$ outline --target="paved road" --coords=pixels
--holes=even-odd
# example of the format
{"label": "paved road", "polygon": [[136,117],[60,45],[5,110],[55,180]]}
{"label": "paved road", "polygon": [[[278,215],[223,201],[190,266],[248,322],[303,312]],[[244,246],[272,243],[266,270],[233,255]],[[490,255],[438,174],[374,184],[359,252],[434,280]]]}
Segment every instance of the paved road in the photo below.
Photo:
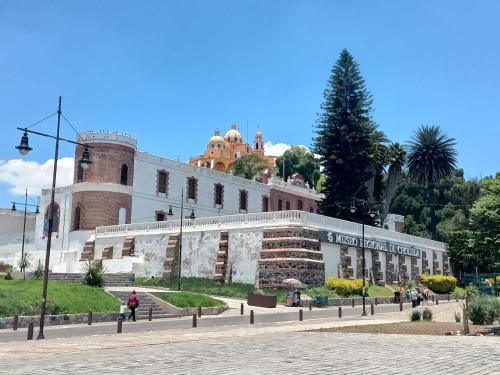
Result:
{"label": "paved road", "polygon": [[226,374],[360,374],[403,374],[430,373],[434,375],[451,374],[497,374],[500,367],[500,341],[493,337],[380,335],[313,332],[305,330],[323,325],[310,321],[301,323],[265,324],[219,328],[204,328],[163,332],[145,332],[139,335],[133,333],[108,336],[69,338],[57,340],[18,342],[0,346],[0,373],[15,374],[183,374],[221,375]]}
{"label": "paved road", "polygon": [[[52,326],[45,326],[45,335],[46,339],[54,339],[70,337],[77,337],[104,334],[112,334],[116,333],[116,322],[93,324],[92,326],[82,325]],[[186,318],[174,318],[149,321],[124,322],[123,327],[123,332],[142,332],[156,330],[168,330],[191,327],[192,321],[190,316]],[[198,322],[198,327],[219,327],[249,324],[249,310],[247,309],[244,316],[217,317],[211,316],[202,317]],[[270,323],[298,321],[298,309],[293,308],[293,312],[285,313],[267,314],[255,315],[255,323]],[[333,307],[325,309],[314,309],[310,311],[306,308],[303,309],[304,315],[304,320],[322,319],[336,317],[338,316],[338,309]],[[17,341],[21,341],[26,340],[27,333],[26,329],[20,329],[15,332],[11,330],[0,330],[0,342]],[[342,309],[343,318],[354,317],[359,317],[361,314],[361,307],[357,306],[354,308],[347,306]],[[399,305],[394,305],[378,305],[375,310],[376,314],[386,313],[399,311]],[[370,315],[370,306],[367,304],[367,311]],[[39,330],[35,327],[35,338]],[[410,307],[406,303],[405,308]]]}

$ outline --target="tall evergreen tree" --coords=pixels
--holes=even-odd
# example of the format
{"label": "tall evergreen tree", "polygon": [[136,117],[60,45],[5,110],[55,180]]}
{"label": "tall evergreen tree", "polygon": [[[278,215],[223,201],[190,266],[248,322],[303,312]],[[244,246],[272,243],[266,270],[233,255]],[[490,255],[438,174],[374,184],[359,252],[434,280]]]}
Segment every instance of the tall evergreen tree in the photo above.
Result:
{"label": "tall evergreen tree", "polygon": [[324,101],[321,107],[322,111],[316,125],[316,137],[314,141],[314,152],[321,155],[320,159],[325,177],[324,191],[325,197],[321,203],[320,208],[323,214],[340,218],[359,221],[360,213],[351,214],[348,207],[354,196],[361,199],[368,199],[368,190],[369,182],[372,176],[370,172],[372,149],[372,135],[377,126],[372,123],[370,116],[372,99],[365,86],[365,82],[360,73],[358,65],[348,51],[344,49],[332,69],[330,78],[324,93]]}

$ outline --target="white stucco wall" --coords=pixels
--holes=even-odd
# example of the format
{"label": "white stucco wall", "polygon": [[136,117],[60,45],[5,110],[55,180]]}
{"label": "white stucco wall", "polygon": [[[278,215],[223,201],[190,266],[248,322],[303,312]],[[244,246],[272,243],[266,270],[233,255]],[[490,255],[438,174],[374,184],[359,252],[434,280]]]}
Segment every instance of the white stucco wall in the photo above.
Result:
{"label": "white stucco wall", "polygon": [[215,270],[217,258],[217,254],[219,249],[220,231],[208,231],[206,232],[200,232],[190,233],[183,236],[182,247],[182,261],[181,274],[186,277],[195,276],[213,279],[215,275]]}
{"label": "white stucco wall", "polygon": [[239,231],[229,231],[228,248],[228,259],[227,270],[231,270],[232,281],[236,282],[252,284],[257,284],[258,280],[258,274],[257,270],[262,248],[262,244],[263,232],[259,230],[241,230]]}
{"label": "white stucco wall", "polygon": [[321,243],[321,251],[323,259],[325,266],[325,281],[329,277],[339,277],[340,253],[340,246],[335,244],[329,243]]}

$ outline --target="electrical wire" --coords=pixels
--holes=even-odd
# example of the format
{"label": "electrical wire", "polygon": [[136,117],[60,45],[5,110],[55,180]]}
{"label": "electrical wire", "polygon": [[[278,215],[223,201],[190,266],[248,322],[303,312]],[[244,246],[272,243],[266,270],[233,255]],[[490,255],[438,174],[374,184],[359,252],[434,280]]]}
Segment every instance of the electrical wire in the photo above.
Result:
{"label": "electrical wire", "polygon": [[64,114],[61,113],[61,115],[63,118],[73,130],[76,134],[77,135],[79,135],[79,133],[75,128],[64,115]]}
{"label": "electrical wire", "polygon": [[25,129],[29,129],[38,124],[56,115],[58,113],[56,112],[52,114],[34,123],[29,126],[22,127]]}

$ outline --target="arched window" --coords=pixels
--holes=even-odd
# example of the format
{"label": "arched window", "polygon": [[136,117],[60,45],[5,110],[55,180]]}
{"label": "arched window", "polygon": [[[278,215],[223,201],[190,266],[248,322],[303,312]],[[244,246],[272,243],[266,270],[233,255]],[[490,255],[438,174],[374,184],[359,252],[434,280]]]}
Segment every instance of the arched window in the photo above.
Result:
{"label": "arched window", "polygon": [[74,217],[74,223],[73,230],[80,230],[81,222],[81,210],[80,206],[78,206],[75,208]]}
{"label": "arched window", "polygon": [[126,222],[126,209],[123,207],[122,206],[119,210],[118,217],[118,224],[125,224]]}
{"label": "arched window", "polygon": [[83,180],[83,176],[84,172],[83,168],[80,163],[78,163],[77,176],[77,182],[82,182]]}
{"label": "arched window", "polygon": [[[60,212],[58,203],[55,202],[53,208],[54,206],[53,217],[52,232],[58,232],[59,230],[59,217],[60,217],[59,212],[59,210]],[[47,221],[49,217],[49,206],[47,206],[44,217],[44,222],[48,222]]]}
{"label": "arched window", "polygon": [[121,174],[120,183],[123,185],[128,185],[128,166],[125,164],[123,164],[121,168]]}

